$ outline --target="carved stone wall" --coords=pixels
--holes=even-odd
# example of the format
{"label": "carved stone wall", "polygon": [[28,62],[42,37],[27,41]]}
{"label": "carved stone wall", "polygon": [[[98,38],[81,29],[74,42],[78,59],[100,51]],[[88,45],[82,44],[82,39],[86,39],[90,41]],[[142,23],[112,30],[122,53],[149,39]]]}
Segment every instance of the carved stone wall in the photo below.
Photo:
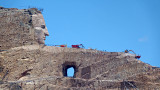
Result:
{"label": "carved stone wall", "polygon": [[[0,57],[1,63],[4,68],[0,75],[0,78],[3,78],[7,70],[8,72],[3,81],[8,81],[7,85],[14,82],[24,89],[33,89],[35,88],[43,90],[50,88],[50,90],[54,89],[67,90],[67,88],[74,88],[80,90],[92,89],[94,90],[117,89],[126,89],[125,86],[129,89],[138,88],[138,89],[147,88],[145,89],[151,88],[158,89],[160,84],[160,68],[155,68],[136,59],[135,59],[134,55],[130,54],[126,54],[121,52],[103,52],[95,50],[77,49],[68,48],[54,47],[48,46],[42,47],[38,45],[30,45],[28,46],[16,47],[0,53]],[[71,78],[67,77],[64,73],[66,68],[71,66],[75,67],[75,77]],[[41,87],[39,86],[44,85]]]}
{"label": "carved stone wall", "polygon": [[10,48],[15,47],[26,45],[29,45],[38,44],[36,40],[35,39],[35,31],[32,25],[32,16],[33,14],[37,14],[40,13],[37,9],[31,8],[33,9],[25,9],[19,10],[15,8],[5,8],[1,7],[0,10],[0,50],[6,50]]}

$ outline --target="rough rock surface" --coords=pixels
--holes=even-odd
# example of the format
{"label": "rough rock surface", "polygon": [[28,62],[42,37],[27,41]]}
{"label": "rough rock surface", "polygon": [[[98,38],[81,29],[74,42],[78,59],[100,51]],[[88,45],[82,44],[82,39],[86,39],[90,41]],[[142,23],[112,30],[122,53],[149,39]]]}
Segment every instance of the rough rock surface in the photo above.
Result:
{"label": "rough rock surface", "polygon": [[[37,44],[34,38],[34,31],[32,25],[32,23],[28,23],[29,20],[29,13],[23,13],[26,11],[32,10],[32,12],[38,12],[37,9],[28,9],[24,10],[10,9],[5,9],[8,11],[1,11],[5,8],[0,7],[1,8],[0,15],[0,32],[4,32],[6,30],[5,34],[0,33],[0,45],[1,43],[0,52],[0,89],[3,90],[110,90],[108,89],[115,90],[128,89],[135,90],[133,89],[146,90],[151,89],[160,90],[160,68],[151,66],[136,59],[135,55],[127,53],[119,52],[104,52],[96,50],[84,49],[66,48],[49,46],[41,45]],[[13,26],[7,25],[9,24],[5,22],[13,23],[8,21],[7,16],[5,17],[1,14],[5,12],[10,13],[9,16],[12,19],[17,16],[17,24],[12,24]],[[74,67],[75,71],[74,78],[66,77],[67,73],[67,69],[70,67]],[[24,30],[24,33],[28,28],[31,33],[25,34],[20,30]],[[23,29],[20,26],[20,22],[24,23]],[[18,42],[24,42],[27,41],[27,44],[21,44],[23,43],[18,44]],[[20,34],[20,37],[14,38],[18,34]],[[16,32],[10,32],[13,30],[17,30]],[[21,36],[26,35],[26,38],[21,37]],[[2,37],[1,35],[8,38],[8,39]],[[31,35],[32,39],[28,39]],[[22,14],[16,14],[20,12]],[[26,20],[24,18],[28,17]],[[23,19],[18,19],[22,17]],[[13,33],[13,37],[11,35]],[[15,40],[10,40],[11,39]]]}
{"label": "rough rock surface", "polygon": [[37,43],[35,39],[35,34],[34,36],[35,31],[32,24],[32,15],[39,13],[41,13],[36,9],[35,8],[29,9],[23,9],[19,10],[15,8],[6,8],[0,7],[0,48],[1,50],[5,50],[10,48],[19,46],[28,45],[36,44]]}

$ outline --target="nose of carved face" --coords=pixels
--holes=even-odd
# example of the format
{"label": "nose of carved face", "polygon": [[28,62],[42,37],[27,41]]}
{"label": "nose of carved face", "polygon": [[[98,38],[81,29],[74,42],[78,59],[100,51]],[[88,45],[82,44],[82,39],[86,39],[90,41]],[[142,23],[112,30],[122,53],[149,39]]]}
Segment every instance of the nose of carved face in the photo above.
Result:
{"label": "nose of carved face", "polygon": [[49,31],[48,33],[47,27],[44,31],[45,36],[49,36]]}

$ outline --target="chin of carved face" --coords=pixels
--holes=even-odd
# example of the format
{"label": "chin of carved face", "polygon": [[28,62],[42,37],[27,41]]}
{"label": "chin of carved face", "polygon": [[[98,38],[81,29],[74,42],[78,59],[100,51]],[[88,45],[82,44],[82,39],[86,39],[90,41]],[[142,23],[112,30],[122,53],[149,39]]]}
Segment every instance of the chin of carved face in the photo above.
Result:
{"label": "chin of carved face", "polygon": [[38,39],[38,43],[41,44],[45,44],[45,41],[42,39]]}

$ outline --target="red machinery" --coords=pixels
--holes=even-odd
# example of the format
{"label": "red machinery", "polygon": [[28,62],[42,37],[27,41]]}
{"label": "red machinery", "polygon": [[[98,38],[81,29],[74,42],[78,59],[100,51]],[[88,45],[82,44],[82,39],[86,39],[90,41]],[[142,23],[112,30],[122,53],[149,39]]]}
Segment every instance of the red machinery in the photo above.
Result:
{"label": "red machinery", "polygon": [[77,45],[72,45],[72,48],[83,48],[85,47],[81,44]]}
{"label": "red machinery", "polygon": [[142,56],[137,55],[139,56],[135,56],[136,59],[138,59]]}
{"label": "red machinery", "polygon": [[129,53],[130,51],[133,52],[136,56],[134,57],[137,59],[141,58],[141,56],[140,55],[136,55],[137,54],[132,50],[125,50],[125,53]]}
{"label": "red machinery", "polygon": [[66,45],[56,45],[54,46],[66,47],[68,46]]}

